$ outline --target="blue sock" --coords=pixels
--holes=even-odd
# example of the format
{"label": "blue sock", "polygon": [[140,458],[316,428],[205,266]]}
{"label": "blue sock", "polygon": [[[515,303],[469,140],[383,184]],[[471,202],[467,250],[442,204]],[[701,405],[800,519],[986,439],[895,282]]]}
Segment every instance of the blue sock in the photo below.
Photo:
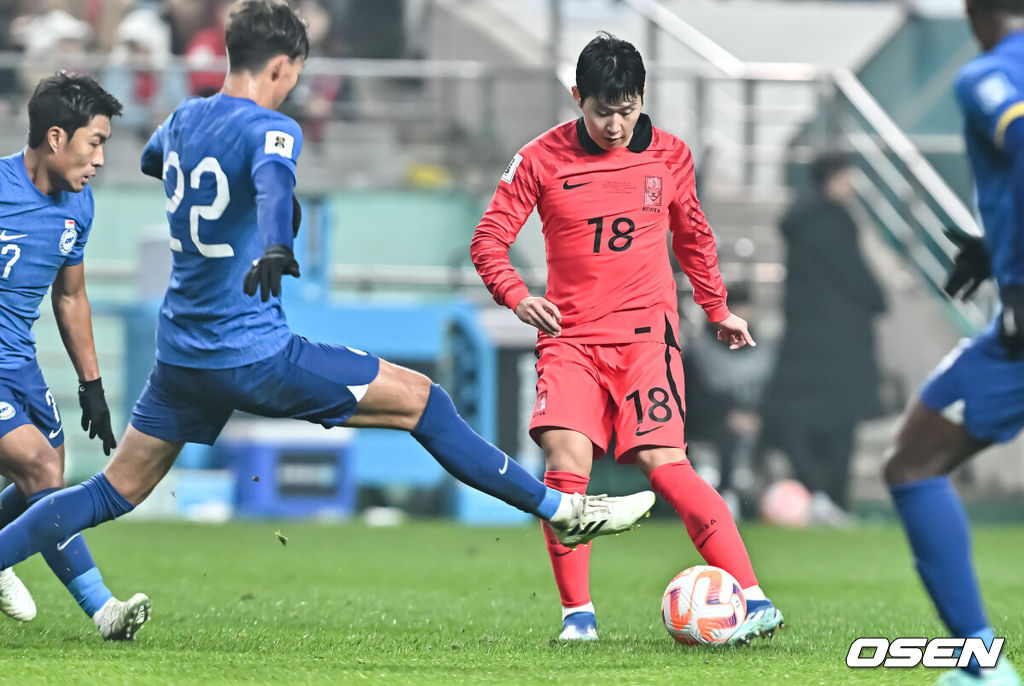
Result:
{"label": "blue sock", "polygon": [[433,383],[426,407],[412,435],[448,472],[467,485],[489,494],[521,510],[549,519],[554,513],[562,496],[533,477],[516,462],[475,433],[459,415],[449,395],[437,384]]}
{"label": "blue sock", "polygon": [[[974,571],[968,522],[961,503],[948,478],[939,477],[890,487],[895,506],[901,518],[914,555],[916,568],[942,620],[954,637],[993,636],[984,612],[978,583]],[[972,661],[973,672],[977,670],[976,663]]]}
{"label": "blue sock", "polygon": [[[70,592],[84,612],[91,617],[113,596],[103,582],[102,576],[96,566],[83,537],[76,532],[67,540],[51,546],[44,547],[40,552],[49,567]],[[61,491],[56,488],[42,490],[26,498],[28,507],[49,495]]]}
{"label": "blue sock", "polygon": [[26,509],[27,505],[24,496],[14,483],[10,483],[0,494],[0,530],[19,516]]}
{"label": "blue sock", "polygon": [[[127,513],[133,509],[132,505],[121,496],[101,472],[82,484],[51,493],[28,508],[17,520],[0,530],[0,569],[12,566],[43,550],[56,548],[58,544],[64,545],[73,535],[83,530]],[[67,545],[74,546],[79,538]]]}

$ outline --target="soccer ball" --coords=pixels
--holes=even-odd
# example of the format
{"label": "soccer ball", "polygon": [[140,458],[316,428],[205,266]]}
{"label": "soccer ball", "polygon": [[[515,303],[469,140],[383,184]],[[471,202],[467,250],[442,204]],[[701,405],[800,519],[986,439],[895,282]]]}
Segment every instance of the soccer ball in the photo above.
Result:
{"label": "soccer ball", "polygon": [[680,643],[689,645],[720,644],[726,642],[746,616],[746,601],[739,583],[725,570],[712,566],[693,566],[679,573],[668,585],[664,593],[662,603],[662,615],[665,626],[671,636]]}
{"label": "soccer ball", "polygon": [[798,481],[791,479],[782,479],[774,483],[766,490],[761,499],[760,506],[762,519],[767,523],[792,528],[802,528],[807,526],[809,521],[811,496],[807,489]]}

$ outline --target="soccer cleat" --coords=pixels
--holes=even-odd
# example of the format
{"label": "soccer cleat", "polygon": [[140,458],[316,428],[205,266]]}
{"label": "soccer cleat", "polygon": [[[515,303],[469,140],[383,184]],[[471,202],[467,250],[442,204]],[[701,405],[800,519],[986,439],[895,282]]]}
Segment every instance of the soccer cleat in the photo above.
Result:
{"label": "soccer cleat", "polygon": [[563,629],[558,638],[561,641],[597,641],[598,637],[596,629],[596,617],[594,613],[585,611],[572,613],[563,619]]}
{"label": "soccer cleat", "polygon": [[587,542],[598,536],[621,533],[634,527],[641,518],[648,514],[655,501],[655,494],[651,491],[643,491],[629,496],[611,497],[603,495],[564,494],[571,498],[571,511],[560,517],[556,514],[549,522],[553,533],[560,543],[568,547],[574,547]]}
{"label": "soccer cleat", "polygon": [[150,600],[145,594],[137,593],[126,601],[120,601],[115,598],[109,599],[93,617],[95,623],[104,640],[115,641],[132,641],[136,633],[150,617]]}
{"label": "soccer cleat", "polygon": [[782,613],[768,600],[752,600],[747,602],[747,614],[744,620],[736,629],[726,642],[727,645],[749,645],[752,639],[756,637],[772,638],[776,629],[784,628],[784,619]]}
{"label": "soccer cleat", "polygon": [[1021,686],[1022,682],[1020,677],[1007,660],[1001,658],[995,667],[988,669],[982,669],[980,675],[974,675],[963,669],[956,669],[945,673],[937,680],[937,686]]}
{"label": "soccer cleat", "polygon": [[12,568],[7,568],[0,571],[0,610],[15,620],[26,622],[35,618],[37,611],[33,598],[27,588],[14,572]]}

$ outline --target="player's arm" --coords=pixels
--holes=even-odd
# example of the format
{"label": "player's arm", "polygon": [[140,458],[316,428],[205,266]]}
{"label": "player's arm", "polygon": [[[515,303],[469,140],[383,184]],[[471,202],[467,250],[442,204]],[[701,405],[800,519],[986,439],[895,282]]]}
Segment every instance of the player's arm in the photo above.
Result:
{"label": "player's arm", "polygon": [[999,283],[1002,308],[1000,323],[1000,340],[1013,358],[1024,352],[1024,101],[1019,101],[1005,110],[997,125],[996,142],[1002,146],[1012,163],[1013,230],[1008,246],[1009,256],[1007,261],[1008,273],[1012,274],[1010,283]]}
{"label": "player's arm", "polygon": [[538,201],[540,184],[536,176],[530,152],[525,148],[514,157],[499,180],[497,188],[481,220],[477,226],[470,244],[470,256],[479,275],[497,303],[513,310],[520,319],[552,336],[559,336],[561,316],[556,306],[543,298],[530,296],[529,290],[512,265],[509,256],[509,249]]}
{"label": "player's arm", "polygon": [[292,249],[301,215],[294,197],[295,179],[295,165],[302,143],[301,130],[295,122],[275,120],[270,125],[283,128],[258,132],[251,175],[256,191],[256,203],[258,239],[264,253],[257,259],[244,277],[243,291],[251,297],[259,291],[262,302],[266,302],[271,295],[279,296],[282,275],[300,276],[299,266]]}
{"label": "player's arm", "polygon": [[719,328],[718,338],[728,343],[731,349],[756,345],[748,330],[746,321],[730,312],[727,305],[727,292],[718,267],[718,256],[713,234],[696,196],[692,158],[686,150],[683,160],[676,172],[674,180],[677,185],[676,196],[670,208],[670,229],[672,233],[672,248],[681,267],[693,287],[695,302],[702,307],[709,321]]}
{"label": "player's arm", "polygon": [[981,68],[966,69],[957,78],[955,91],[968,127],[989,138],[996,148],[1004,151],[1011,164],[1011,185],[1014,209],[1012,219],[1014,230],[999,234],[1000,278],[1001,304],[999,338],[1004,347],[1013,358],[1024,352],[1024,121],[1024,95],[999,65],[980,62]]}
{"label": "player's arm", "polygon": [[169,124],[171,116],[154,131],[142,152],[140,166],[143,174],[162,180],[163,172],[166,130]]}
{"label": "player's arm", "polygon": [[86,292],[83,263],[65,265],[59,270],[51,290],[51,300],[57,324],[63,343],[79,378],[79,399],[83,411],[82,428],[89,431],[91,438],[99,436],[103,444],[103,451],[107,456],[116,445],[110,422],[110,413],[106,402],[99,371],[91,319],[91,309]]}

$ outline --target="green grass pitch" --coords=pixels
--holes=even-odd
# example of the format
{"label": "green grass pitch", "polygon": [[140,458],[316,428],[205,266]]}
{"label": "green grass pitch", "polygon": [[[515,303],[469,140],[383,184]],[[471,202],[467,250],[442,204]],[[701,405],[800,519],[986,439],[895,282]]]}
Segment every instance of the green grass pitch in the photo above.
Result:
{"label": "green grass pitch", "polygon": [[[700,561],[679,523],[649,520],[638,531],[596,541],[592,562],[592,586],[602,640],[598,644],[560,645],[553,641],[561,624],[558,601],[538,527],[497,529],[461,527],[448,522],[417,522],[394,528],[267,521],[217,525],[133,523],[108,524],[87,535],[109,585],[121,598],[141,589],[153,598],[153,618],[132,644],[105,644],[38,556],[18,568],[37,600],[40,615],[31,623],[0,622],[0,682],[16,684],[204,684],[227,683],[296,684],[758,684],[932,683],[939,674],[925,670],[849,670],[843,659],[856,636],[943,635],[913,571],[902,533],[895,527],[866,527],[854,532],[788,531],[751,526],[742,528],[763,586],[787,615],[788,628],[771,641],[759,641],[749,648],[688,648],[674,644],[661,625],[659,605],[663,589],[675,572]],[[1023,666],[1024,600],[1020,584],[1020,552],[1024,547],[1024,527],[992,526],[974,532],[984,594],[998,633],[1008,638],[1004,654]]]}

